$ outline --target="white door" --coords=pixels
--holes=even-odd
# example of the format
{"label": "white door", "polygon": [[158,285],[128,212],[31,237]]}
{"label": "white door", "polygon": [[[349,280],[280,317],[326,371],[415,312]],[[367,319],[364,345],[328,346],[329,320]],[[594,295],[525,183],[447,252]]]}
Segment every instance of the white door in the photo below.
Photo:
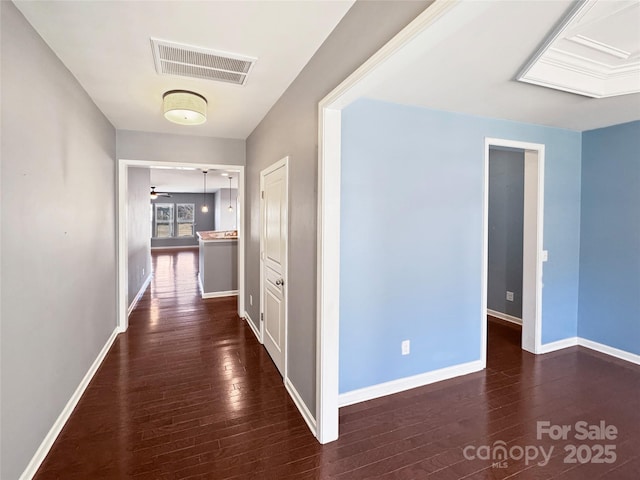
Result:
{"label": "white door", "polygon": [[261,254],[262,264],[261,295],[263,339],[266,348],[281,374],[285,377],[286,351],[286,333],[287,303],[286,299],[287,245],[287,215],[288,211],[287,186],[287,157],[261,172],[261,192],[262,198],[261,221]]}

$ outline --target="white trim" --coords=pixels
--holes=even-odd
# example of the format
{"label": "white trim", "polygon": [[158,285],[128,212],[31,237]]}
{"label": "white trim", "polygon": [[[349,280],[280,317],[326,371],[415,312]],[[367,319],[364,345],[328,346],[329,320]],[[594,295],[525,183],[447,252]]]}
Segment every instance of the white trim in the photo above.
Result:
{"label": "white trim", "polygon": [[341,169],[340,132],[341,109],[360,95],[368,75],[388,60],[440,18],[460,3],[459,0],[435,0],[431,5],[319,102],[317,250],[316,355],[316,403],[317,437],[322,444],[337,440],[339,432],[338,377],[339,289],[340,267],[339,235],[340,227],[340,173]]}
{"label": "white trim", "polygon": [[321,109],[319,149],[320,159],[319,163],[317,254],[317,292],[316,389],[316,412],[318,439],[322,444],[337,440],[339,433],[339,341],[340,265],[340,223],[341,165],[341,110]]}
{"label": "white trim", "polygon": [[[470,362],[388,382],[340,394],[338,404],[342,407],[400,392],[482,370],[484,367],[481,360]],[[636,364],[640,365],[640,355],[636,354],[578,337],[572,337],[541,345],[539,353],[548,353],[578,345]]]}
{"label": "white trim", "polygon": [[470,362],[443,368],[420,374],[391,381],[363,388],[340,394],[338,401],[340,407],[346,406],[381,397],[401,392],[407,390],[450,379],[482,370],[485,368],[484,363],[480,360]]}
{"label": "white trim", "polygon": [[639,365],[640,365],[640,355],[613,347],[600,343],[580,337],[578,339],[578,345],[593,350]]}
{"label": "white trim", "polygon": [[200,244],[196,244],[196,245],[173,246],[159,246],[151,247],[151,250],[172,250],[193,249],[198,249],[199,245]]}
{"label": "white trim", "polygon": [[232,290],[228,291],[210,292],[209,292],[201,294],[201,298],[204,299],[218,298],[230,296],[238,296],[239,294],[239,290]]}
{"label": "white trim", "polygon": [[284,384],[286,389],[303,418],[307,424],[313,435],[317,437],[317,426],[316,421],[309,410],[292,383],[289,378],[285,378]]}
{"label": "white trim", "polygon": [[245,219],[246,215],[244,202],[245,196],[245,171],[243,166],[239,171],[238,178],[238,188],[236,198],[237,215],[238,215],[236,228],[238,235],[238,296],[238,315],[241,316],[245,311],[245,223]]}
{"label": "white trim", "polygon": [[144,294],[151,281],[153,276],[153,272],[150,272],[147,278],[146,278],[131,304],[128,306],[127,316],[130,316],[132,312],[135,308],[140,299]]}
{"label": "white trim", "polygon": [[117,326],[113,331],[103,347],[67,403],[40,445],[36,452],[19,478],[19,480],[30,480],[35,474],[61,431],[70,417],[79,401],[93,377],[103,361],[121,330]]}
{"label": "white trim", "polygon": [[493,310],[487,308],[486,311],[487,315],[489,315],[502,320],[521,326],[522,326],[522,319],[511,315]]}
{"label": "white trim", "polygon": [[241,165],[211,164],[206,164],[179,162],[170,162],[124,159],[118,159],[117,168],[118,185],[117,189],[118,263],[118,280],[117,284],[118,300],[118,326],[123,333],[128,327],[128,307],[127,303],[128,289],[128,281],[127,274],[128,266],[127,243],[127,190],[128,168],[133,166],[142,167],[160,166],[175,167],[184,167],[200,169],[214,169],[238,172],[238,206],[240,218],[238,228],[238,284],[239,288],[237,292],[238,298],[237,312],[240,317],[244,314],[245,264],[245,240],[244,236],[245,214],[244,209],[245,167]]}
{"label": "white trim", "polygon": [[541,345],[536,353],[541,354],[549,353],[555,351],[574,346],[578,345],[578,339],[579,338],[575,337],[568,338]]}
{"label": "white trim", "polygon": [[524,189],[523,280],[522,337],[522,348],[532,353],[541,353],[542,309],[542,264],[544,209],[544,177],[545,145],[514,140],[485,137],[485,145],[483,203],[483,237],[482,285],[481,289],[482,301],[481,350],[482,358],[486,361],[487,326],[486,315],[487,310],[486,303],[488,275],[487,255],[488,251],[488,185],[489,151],[491,146],[500,146],[520,149],[525,151],[524,170]]}
{"label": "white trim", "polygon": [[571,337],[569,338],[541,345],[540,351],[537,353],[547,353],[574,346],[578,345],[619,359],[624,360],[637,365],[640,365],[640,355],[613,347],[604,344],[580,337]]}
{"label": "white trim", "polygon": [[264,344],[260,333],[255,326],[251,318],[248,313],[249,312],[245,312],[244,317],[245,322],[247,322],[250,328],[256,337],[256,338],[260,344]]}
{"label": "white trim", "polygon": [[480,359],[485,369],[487,360],[488,328],[486,315],[488,309],[487,305],[488,299],[488,247],[489,243],[488,236],[489,188],[489,143],[485,140],[485,147],[483,163],[483,198],[482,213],[483,217],[482,232],[481,284],[481,306],[480,310],[481,316],[481,328],[480,349],[481,355]]}
{"label": "white trim", "polygon": [[[366,93],[367,84],[365,79],[388,60],[401,50],[443,16],[459,4],[463,3],[463,0],[435,0],[419,15],[406,26],[351,74],[346,79],[319,102],[321,116],[323,109],[330,109],[341,110],[356,99]],[[322,122],[319,127],[322,128]]]}
{"label": "white trim", "polygon": [[118,162],[117,169],[118,186],[117,191],[117,201],[118,205],[117,216],[118,238],[118,251],[117,262],[118,266],[117,291],[117,324],[119,329],[124,332],[128,329],[128,255],[127,236],[128,214],[127,202],[128,194],[128,165]]}

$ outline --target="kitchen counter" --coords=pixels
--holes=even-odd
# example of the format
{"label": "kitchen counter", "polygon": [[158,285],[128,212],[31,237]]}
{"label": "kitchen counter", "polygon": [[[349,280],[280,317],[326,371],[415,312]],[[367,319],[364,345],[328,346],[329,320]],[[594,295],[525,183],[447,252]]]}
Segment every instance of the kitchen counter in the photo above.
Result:
{"label": "kitchen counter", "polygon": [[200,241],[205,242],[225,240],[237,240],[238,236],[236,230],[231,230],[227,231],[207,231],[197,232],[198,237]]}
{"label": "kitchen counter", "polygon": [[197,233],[199,240],[199,281],[202,298],[212,298],[225,296],[238,295],[238,241],[237,231],[204,231]]}

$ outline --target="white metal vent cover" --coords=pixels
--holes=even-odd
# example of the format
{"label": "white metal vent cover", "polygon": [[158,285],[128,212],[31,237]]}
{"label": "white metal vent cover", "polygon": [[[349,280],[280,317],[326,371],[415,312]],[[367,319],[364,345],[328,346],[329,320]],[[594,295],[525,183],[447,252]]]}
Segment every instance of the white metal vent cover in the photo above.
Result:
{"label": "white metal vent cover", "polygon": [[255,62],[256,58],[187,45],[151,38],[152,48],[155,66],[157,73],[163,75],[174,75],[232,83],[239,85],[244,85]]}

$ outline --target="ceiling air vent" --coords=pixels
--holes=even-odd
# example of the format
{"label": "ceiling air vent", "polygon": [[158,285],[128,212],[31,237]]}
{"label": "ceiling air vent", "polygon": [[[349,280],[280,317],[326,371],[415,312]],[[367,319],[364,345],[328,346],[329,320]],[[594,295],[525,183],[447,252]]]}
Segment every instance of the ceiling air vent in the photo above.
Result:
{"label": "ceiling air vent", "polygon": [[244,85],[256,58],[233,54],[197,47],[169,42],[152,38],[151,42],[157,74],[172,75],[226,82],[240,85]]}

